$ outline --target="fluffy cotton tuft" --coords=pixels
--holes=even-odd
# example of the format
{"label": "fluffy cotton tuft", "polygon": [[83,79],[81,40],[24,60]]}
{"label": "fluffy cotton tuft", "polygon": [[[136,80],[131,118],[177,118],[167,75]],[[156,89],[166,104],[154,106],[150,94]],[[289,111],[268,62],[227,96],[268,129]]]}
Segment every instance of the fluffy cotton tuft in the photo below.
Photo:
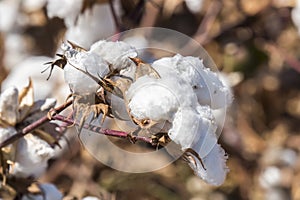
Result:
{"label": "fluffy cotton tuft", "polygon": [[[216,129],[216,125],[214,124],[214,120],[211,111],[208,107],[199,109],[195,109],[188,107],[179,108],[175,115],[172,128],[168,132],[169,137],[176,143],[180,145],[183,150],[190,148],[192,148],[197,151],[200,156],[204,156],[204,150],[200,151],[202,144],[205,140],[204,139],[206,134],[214,134]],[[205,150],[209,151],[212,149],[207,149]],[[205,156],[209,152],[205,152]]]}
{"label": "fluffy cotton tuft", "polygon": [[135,48],[126,43],[121,41],[113,42],[102,40],[100,40],[92,45],[91,48],[91,52],[95,53],[99,55],[110,64],[112,65],[114,69],[123,69],[133,65],[133,63],[129,58],[129,56],[133,58],[137,56],[137,52]]}
{"label": "fluffy cotton tuft", "polygon": [[[109,37],[114,34],[116,29],[113,17],[110,9],[109,4],[105,3],[106,4],[96,4],[90,9],[85,10],[85,12],[79,15],[79,14],[75,25],[69,26],[65,35],[65,39],[71,41],[75,41],[79,44],[84,47],[88,47],[93,44],[97,40]],[[118,10],[117,11],[118,14]]]}
{"label": "fluffy cotton tuft", "polygon": [[62,47],[66,49],[65,54],[68,60],[68,64],[64,68],[65,81],[69,84],[71,91],[77,94],[84,94],[95,93],[98,89],[100,87],[96,80],[95,80],[88,75],[83,72],[89,73],[97,79],[106,75],[109,71],[108,65],[100,56],[96,54],[91,52],[81,51],[77,51],[70,47]]}
{"label": "fluffy cotton tuft", "polygon": [[216,144],[209,153],[206,157],[201,158],[205,167],[205,170],[202,166],[199,160],[193,156],[194,159],[190,160],[190,165],[196,174],[208,183],[212,185],[218,186],[222,184],[224,181],[229,170],[226,165],[227,156],[225,152],[219,144]]}
{"label": "fluffy cotton tuft", "polygon": [[16,157],[15,162],[11,169],[11,174],[12,174],[19,177],[23,177],[25,178],[31,176],[35,177],[39,177],[42,173],[43,174],[46,169],[47,165],[47,161],[54,155],[55,151],[52,147],[50,147],[48,143],[34,135],[30,134],[29,134],[19,140],[17,147]]}
{"label": "fluffy cotton tuft", "polygon": [[49,18],[58,17],[64,19],[65,23],[67,27],[73,26],[78,15],[79,14],[82,7],[83,0],[48,0],[47,7],[47,14]]}
{"label": "fluffy cotton tuft", "polygon": [[198,58],[189,56],[188,57],[184,57],[178,54],[173,57],[166,57],[158,60],[153,63],[153,68],[155,68],[162,77],[166,76],[170,76],[170,72],[175,73],[191,85],[198,98],[198,102],[202,105],[210,105],[213,109],[222,108],[230,104],[232,100],[232,96],[229,89],[225,86],[223,84],[217,74],[204,66],[203,61]]}
{"label": "fluffy cotton tuft", "polygon": [[[128,57],[136,57],[137,53],[135,49],[129,45],[123,42],[110,42],[102,40],[92,45],[89,51],[79,50],[73,48],[72,45],[64,43],[62,47],[64,54],[68,60],[68,64],[64,68],[65,77],[65,81],[69,84],[71,91],[78,94],[85,94],[94,93],[98,90],[100,86],[98,82],[82,71],[87,72],[93,76],[97,79],[102,78],[110,72],[111,68],[116,69],[131,68],[129,67],[135,64]],[[77,68],[81,70],[75,69]]]}
{"label": "fluffy cotton tuft", "polygon": [[180,106],[192,106],[196,100],[196,97],[187,83],[182,80],[175,77],[170,76],[166,78],[161,79],[157,79],[147,76],[143,76],[133,83],[126,94],[126,98],[129,103],[128,105],[130,112],[135,118],[140,119],[148,118],[156,121],[163,120],[172,120],[174,114]]}

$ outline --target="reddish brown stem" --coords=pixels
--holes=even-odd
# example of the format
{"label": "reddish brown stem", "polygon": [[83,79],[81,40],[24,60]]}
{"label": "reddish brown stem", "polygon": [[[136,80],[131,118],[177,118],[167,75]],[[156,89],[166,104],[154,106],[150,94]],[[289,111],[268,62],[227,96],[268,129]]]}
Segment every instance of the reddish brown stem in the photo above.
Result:
{"label": "reddish brown stem", "polygon": [[[0,148],[2,148],[10,144],[23,137],[27,134],[39,127],[47,122],[48,122],[52,119],[49,119],[48,115],[45,115],[45,116],[32,123],[25,127],[21,130],[16,133],[16,134],[4,141],[0,144]],[[68,101],[62,105],[54,109],[54,116],[62,111],[72,104],[72,102],[74,101],[70,100]]]}
{"label": "reddish brown stem", "polygon": [[[99,134],[103,134],[109,136],[123,138],[129,138],[133,140],[134,141],[142,141],[148,143],[153,144],[152,139],[147,137],[137,136],[132,135],[129,133],[121,131],[115,130],[107,129],[92,125],[86,124],[82,127],[84,128]],[[72,124],[78,125],[72,119],[64,117],[65,116],[60,115],[56,115],[51,119],[56,120],[58,120],[66,123],[69,125],[74,125]]]}

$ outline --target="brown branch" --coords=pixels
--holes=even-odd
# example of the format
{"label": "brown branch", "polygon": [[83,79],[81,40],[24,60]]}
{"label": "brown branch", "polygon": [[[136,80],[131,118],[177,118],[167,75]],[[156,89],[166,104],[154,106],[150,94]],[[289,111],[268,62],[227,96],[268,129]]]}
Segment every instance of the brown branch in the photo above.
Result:
{"label": "brown branch", "polygon": [[[51,119],[49,119],[48,114],[43,117],[25,127],[21,130],[16,133],[16,134],[2,142],[1,144],[0,142],[0,148],[2,148],[10,144],[23,137],[27,134],[31,132],[47,122],[51,121]],[[70,100],[56,108],[54,108],[54,116],[62,111],[72,104],[72,102],[74,101]]]}
{"label": "brown branch", "polygon": [[[92,125],[86,124],[82,127],[96,133],[114,137],[124,138],[126,139],[128,138],[133,141],[142,141],[150,144],[155,145],[152,141],[152,139],[147,137],[131,135],[131,134],[126,132],[115,130],[107,129]],[[75,121],[71,119],[61,115],[56,115],[51,118],[54,120],[56,120],[64,122],[69,125],[79,125],[78,123],[74,122]]]}

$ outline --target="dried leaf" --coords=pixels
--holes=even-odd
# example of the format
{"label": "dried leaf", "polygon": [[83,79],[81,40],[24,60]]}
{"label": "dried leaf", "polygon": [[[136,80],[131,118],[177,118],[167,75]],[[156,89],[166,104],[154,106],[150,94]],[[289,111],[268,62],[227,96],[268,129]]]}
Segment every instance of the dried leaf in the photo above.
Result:
{"label": "dried leaf", "polygon": [[136,80],[141,77],[147,75],[152,76],[150,77],[160,78],[160,76],[158,72],[149,64],[144,63],[141,59],[137,58],[130,58],[136,65],[137,66],[135,74],[135,80]]}
{"label": "dried leaf", "polygon": [[21,122],[29,113],[31,109],[34,104],[34,100],[33,87],[31,79],[29,79],[29,83],[27,87],[23,88],[19,95],[19,113],[18,122]]}

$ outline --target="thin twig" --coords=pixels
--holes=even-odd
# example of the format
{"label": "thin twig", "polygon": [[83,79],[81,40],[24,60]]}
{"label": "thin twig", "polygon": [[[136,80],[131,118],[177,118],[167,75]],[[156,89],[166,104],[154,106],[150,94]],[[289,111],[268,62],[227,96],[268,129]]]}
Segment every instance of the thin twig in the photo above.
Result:
{"label": "thin twig", "polygon": [[[82,127],[84,128],[99,134],[101,134],[114,137],[125,138],[129,138],[133,140],[134,141],[142,141],[151,144],[153,144],[152,139],[147,137],[140,136],[136,136],[132,135],[131,134],[126,132],[108,129],[92,125],[86,124]],[[61,115],[56,115],[51,118],[54,120],[58,120],[66,123],[70,125],[74,125],[72,124],[79,125],[71,119]]]}
{"label": "thin twig", "polygon": [[[31,132],[47,122],[49,122],[51,119],[50,120],[47,113],[46,115],[34,122],[25,127],[21,130],[11,137],[7,139],[0,144],[0,148],[2,148],[10,144],[23,137],[27,134]],[[70,100],[56,108],[54,108],[54,116],[64,110],[73,103],[73,100]]]}

